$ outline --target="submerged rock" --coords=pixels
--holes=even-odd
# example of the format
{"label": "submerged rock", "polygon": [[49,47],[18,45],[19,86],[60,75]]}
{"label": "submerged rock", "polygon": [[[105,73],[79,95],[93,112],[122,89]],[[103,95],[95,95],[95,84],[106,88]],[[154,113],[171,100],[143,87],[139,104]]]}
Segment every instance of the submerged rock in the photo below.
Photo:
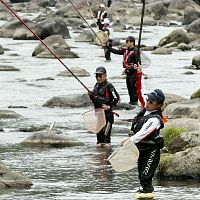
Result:
{"label": "submerged rock", "polygon": [[13,172],[8,168],[5,165],[1,160],[0,163],[0,189],[11,188],[28,188],[32,186],[33,185],[30,179],[22,174],[21,173]]}
{"label": "submerged rock", "polygon": [[50,133],[47,132],[49,131],[39,131],[41,132],[36,132],[31,136],[30,136],[22,142],[21,143],[22,145],[29,146],[43,146],[60,147],[66,147],[77,146],[81,146],[85,144],[79,141],[68,138],[67,136],[63,134],[59,134],[55,131],[53,131]]}
{"label": "submerged rock", "polygon": [[17,112],[6,110],[0,110],[0,119],[5,119],[14,118],[18,118],[22,117],[22,115],[15,113]]}
{"label": "submerged rock", "polygon": [[12,66],[2,65],[0,65],[0,71],[19,71],[21,70]]}

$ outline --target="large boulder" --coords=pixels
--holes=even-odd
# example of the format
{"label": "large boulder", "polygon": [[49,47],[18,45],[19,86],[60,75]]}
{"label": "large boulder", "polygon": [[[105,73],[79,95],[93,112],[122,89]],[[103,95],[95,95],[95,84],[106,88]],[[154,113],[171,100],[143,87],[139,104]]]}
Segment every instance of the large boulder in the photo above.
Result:
{"label": "large boulder", "polygon": [[199,89],[193,93],[190,98],[191,99],[200,98],[200,89]]}
{"label": "large boulder", "polygon": [[199,181],[200,167],[199,163],[200,157],[200,153],[199,155],[200,150],[200,146],[196,146],[198,147],[189,148],[184,151],[178,152],[174,154],[163,154],[161,157],[161,159],[158,168],[158,173],[160,177],[162,177],[172,179],[198,179]]}
{"label": "large boulder", "polygon": [[185,117],[189,117],[193,110],[199,106],[200,104],[200,99],[194,99],[190,100],[180,102],[174,103],[173,103],[169,105],[165,108],[164,113],[165,115],[171,118],[178,118]]}
{"label": "large boulder", "polygon": [[1,191],[3,189],[10,188],[8,189],[15,188],[29,188],[33,185],[30,179],[21,173],[13,172],[7,167],[6,166],[1,160],[0,163],[0,187]]}
{"label": "large boulder", "polygon": [[33,27],[33,29],[38,36],[42,39],[43,39],[49,36],[54,35],[61,35],[61,36],[66,39],[71,37],[70,36],[68,28],[66,24],[62,19],[58,18],[51,18],[39,23]]}
{"label": "large boulder", "polygon": [[161,39],[158,45],[159,46],[163,46],[170,43],[175,42],[179,43],[177,44],[181,43],[185,43],[187,44],[191,41],[189,41],[189,37],[187,36],[185,31],[181,29],[177,29],[173,31],[165,37]]}
{"label": "large boulder", "polygon": [[200,18],[198,19],[193,22],[187,27],[187,31],[190,32],[197,34],[200,34]]}
{"label": "large boulder", "polygon": [[198,70],[200,67],[200,55],[197,55],[193,57],[192,61],[192,65],[195,65],[197,68]]}
{"label": "large boulder", "polygon": [[[75,53],[70,51],[70,47],[69,46],[65,41],[60,35],[52,35],[54,36],[50,36],[44,39],[44,43],[60,58],[78,58],[78,55]],[[55,58],[53,54],[49,52],[44,45],[40,43],[35,49],[33,53],[32,52],[32,56],[34,56],[38,58]]]}
{"label": "large boulder", "polygon": [[186,7],[191,6],[189,7],[194,7],[198,6],[194,1],[190,0],[171,0],[168,8],[171,9],[184,10]]}
{"label": "large boulder", "polygon": [[187,25],[200,18],[200,10],[198,9],[197,9],[190,7],[186,7],[185,11],[184,9],[184,13],[183,24],[186,25]]}
{"label": "large boulder", "polygon": [[79,34],[80,35],[76,37],[75,40],[77,42],[94,42],[95,37],[94,36],[94,35],[91,31],[87,30],[85,30]]}
{"label": "large boulder", "polygon": [[[22,28],[23,26],[23,24],[19,21],[14,19],[14,20],[4,23],[0,28],[0,37],[7,38],[12,38],[13,36],[13,35],[18,28]],[[33,24],[30,20],[26,19],[23,19],[22,17],[22,19],[30,28]]]}
{"label": "large boulder", "polygon": [[150,15],[156,20],[163,19],[166,17],[167,11],[164,5],[163,1],[158,1],[154,2],[147,4],[146,11],[146,12]]}
{"label": "large boulder", "polygon": [[86,93],[81,95],[74,95],[58,96],[54,97],[49,100],[42,105],[45,107],[51,107],[49,108],[58,107],[83,107],[87,106],[92,105],[91,101]]}

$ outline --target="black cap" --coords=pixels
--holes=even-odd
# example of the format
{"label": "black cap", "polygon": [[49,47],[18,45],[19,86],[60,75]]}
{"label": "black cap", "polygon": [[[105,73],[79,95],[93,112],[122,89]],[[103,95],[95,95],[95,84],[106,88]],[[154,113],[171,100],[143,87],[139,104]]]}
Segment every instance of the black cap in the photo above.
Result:
{"label": "black cap", "polygon": [[165,101],[165,96],[163,92],[161,92],[163,91],[159,89],[155,89],[154,91],[148,94],[147,93],[148,99],[148,100],[155,101],[162,103]]}
{"label": "black cap", "polygon": [[135,38],[131,36],[128,36],[126,39],[126,41],[130,41],[135,43]]}
{"label": "black cap", "polygon": [[98,67],[97,66],[95,74],[102,74],[106,73],[106,69],[102,66]]}

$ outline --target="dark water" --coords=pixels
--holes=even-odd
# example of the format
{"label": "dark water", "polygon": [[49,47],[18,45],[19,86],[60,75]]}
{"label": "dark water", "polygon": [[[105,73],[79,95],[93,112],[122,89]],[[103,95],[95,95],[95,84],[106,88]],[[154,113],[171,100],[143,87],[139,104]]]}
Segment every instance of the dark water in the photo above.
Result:
{"label": "dark water", "polygon": [[[0,56],[1,64],[14,66],[20,69],[20,72],[0,72],[0,94],[1,109],[8,109],[9,105],[27,106],[27,109],[11,109],[25,117],[23,119],[7,121],[1,121],[0,124],[3,128],[5,132],[0,132],[0,159],[13,170],[22,172],[28,176],[33,182],[33,186],[29,189],[0,191],[0,199],[26,199],[30,200],[34,199],[83,200],[97,200],[108,199],[112,200],[133,199],[133,193],[137,190],[139,186],[136,169],[130,171],[125,173],[118,173],[114,172],[109,164],[106,160],[111,153],[107,150],[95,148],[96,139],[95,135],[89,134],[85,129],[80,114],[92,108],[67,108],[63,109],[59,108],[45,108],[41,105],[53,96],[74,94],[81,94],[86,92],[74,78],[67,78],[55,76],[61,71],[65,70],[58,61],[51,59],[40,59],[32,58],[31,55],[39,41],[14,41],[11,39],[0,38],[0,43],[3,47],[11,49]],[[169,93],[174,93],[189,98],[192,93],[199,88],[200,71],[195,71],[193,75],[188,76],[183,74],[186,70],[182,68],[186,65],[190,65],[192,57],[200,52],[195,51],[187,52],[175,52],[171,55],[154,55],[149,52],[145,52],[150,59],[152,64],[149,68],[144,69],[144,72],[149,75],[149,79],[145,80],[145,84],[147,91],[151,90],[158,87]],[[106,62],[104,61],[102,48],[86,43],[77,43],[73,40],[77,35],[71,31],[72,39],[66,40],[73,47],[71,50],[79,54],[80,59],[63,59],[68,67],[80,67],[86,69],[92,76],[80,79],[91,89],[95,81],[93,75],[96,67],[101,65],[106,66],[110,80],[115,86],[121,96],[122,101],[128,102],[128,96],[124,79],[110,79],[114,76],[119,76],[122,71],[121,62],[122,56],[112,55],[112,62]],[[63,133],[72,138],[77,139],[85,143],[85,145],[80,147],[60,148],[25,148],[18,144],[32,133],[17,132],[17,128],[34,126],[49,125],[55,120],[57,126]],[[160,181],[156,178],[154,182],[157,200],[200,199],[199,188],[200,184],[195,182],[190,182]],[[161,37],[176,29],[172,27],[157,27],[145,27],[146,32],[143,35],[143,43],[150,45],[156,45]],[[114,131],[112,139],[113,146],[111,152],[117,147],[122,138],[127,136],[127,131],[122,132]],[[128,116],[133,117],[135,113],[126,113],[123,111],[119,111],[120,117],[117,122]],[[54,81],[37,81],[38,78],[53,77]],[[113,33],[116,37],[129,35],[134,33],[125,32],[123,33]],[[120,127],[116,124],[114,128],[129,128],[125,124]]]}

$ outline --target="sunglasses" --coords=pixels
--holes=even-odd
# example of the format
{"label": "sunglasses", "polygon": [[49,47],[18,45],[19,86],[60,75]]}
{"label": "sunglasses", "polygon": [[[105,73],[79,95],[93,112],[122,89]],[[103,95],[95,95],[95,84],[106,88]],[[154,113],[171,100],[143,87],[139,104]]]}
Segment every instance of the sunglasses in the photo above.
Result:
{"label": "sunglasses", "polygon": [[147,99],[147,101],[149,104],[153,104],[154,102],[154,101]]}
{"label": "sunglasses", "polygon": [[132,42],[134,41],[126,40],[126,43],[131,42]]}
{"label": "sunglasses", "polygon": [[99,78],[97,77],[102,78],[102,74],[96,74],[96,78]]}

